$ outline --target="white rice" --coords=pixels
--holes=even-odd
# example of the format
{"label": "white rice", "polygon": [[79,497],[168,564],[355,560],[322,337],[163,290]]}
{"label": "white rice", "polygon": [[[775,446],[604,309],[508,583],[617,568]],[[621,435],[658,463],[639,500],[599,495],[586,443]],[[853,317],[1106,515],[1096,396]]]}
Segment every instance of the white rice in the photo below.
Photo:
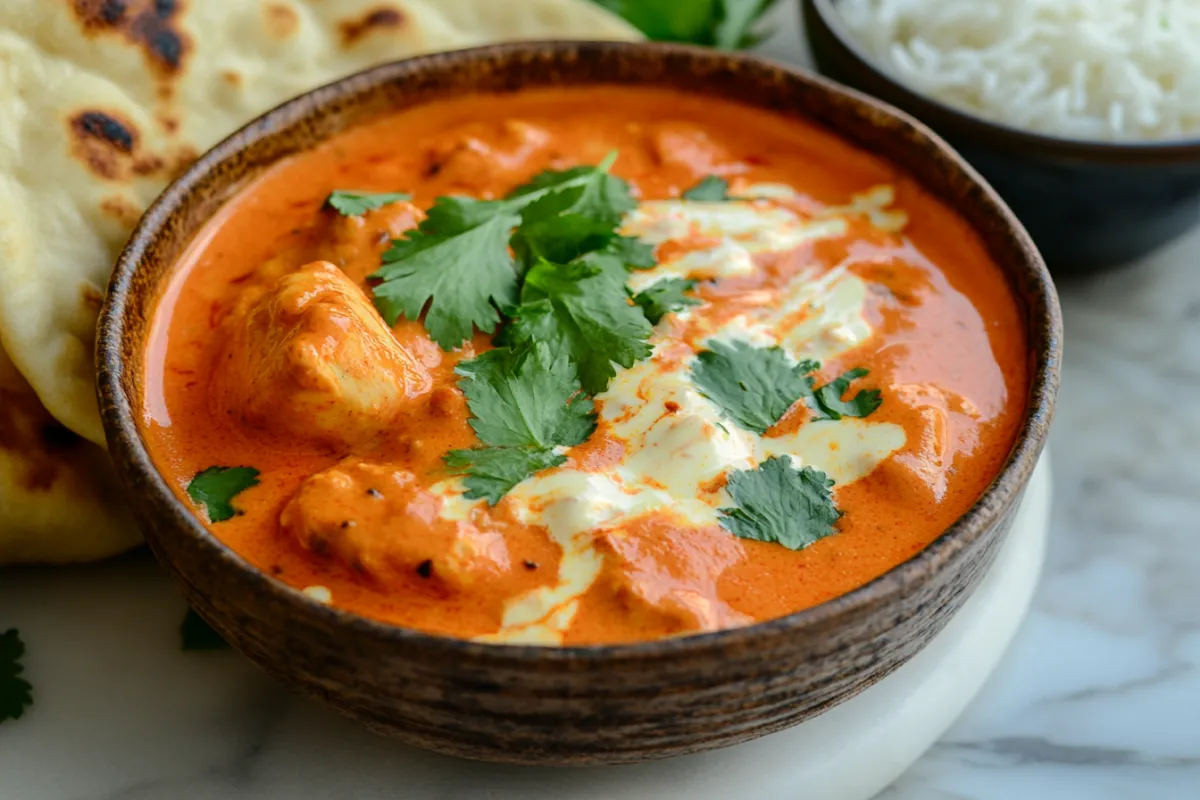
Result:
{"label": "white rice", "polygon": [[1014,126],[1070,138],[1100,140],[1161,139],[1192,137],[1200,134],[1200,0],[839,0],[837,7],[865,50],[885,71],[911,87],[941,101]]}

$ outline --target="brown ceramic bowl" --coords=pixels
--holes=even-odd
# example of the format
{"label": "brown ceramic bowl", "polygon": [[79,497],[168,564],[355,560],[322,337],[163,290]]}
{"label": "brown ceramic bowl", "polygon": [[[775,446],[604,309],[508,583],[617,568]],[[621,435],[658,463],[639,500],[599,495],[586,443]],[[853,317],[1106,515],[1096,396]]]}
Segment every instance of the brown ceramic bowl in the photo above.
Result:
{"label": "brown ceramic bowl", "polygon": [[[853,696],[901,665],[937,634],[979,583],[1005,537],[1046,437],[1058,382],[1061,333],[1057,298],[1042,261],[1020,224],[980,177],[924,126],[878,103],[814,76],[745,56],[667,45],[600,43],[528,43],[426,56],[382,66],[313,91],[261,117],[208,152],[150,208],[117,263],[101,320],[98,345],[99,393],[110,449],[148,542],[196,610],[238,649],[280,680],[377,730],[426,748],[472,758],[535,764],[592,764],[642,761],[733,744],[797,724]],[[734,99],[819,123],[895,163],[962,212],[983,238],[1023,307],[1034,375],[1023,428],[1003,470],[974,508],[920,554],[871,583],[828,603],[776,620],[728,631],[629,645],[557,648],[484,644],[435,636],[380,623],[322,605],[255,569],[206,531],[157,473],[135,424],[144,393],[144,344],[159,293],[193,235],[232,194],[274,162],[382,112],[473,91],[513,91],[529,86],[597,83],[651,84]]]}

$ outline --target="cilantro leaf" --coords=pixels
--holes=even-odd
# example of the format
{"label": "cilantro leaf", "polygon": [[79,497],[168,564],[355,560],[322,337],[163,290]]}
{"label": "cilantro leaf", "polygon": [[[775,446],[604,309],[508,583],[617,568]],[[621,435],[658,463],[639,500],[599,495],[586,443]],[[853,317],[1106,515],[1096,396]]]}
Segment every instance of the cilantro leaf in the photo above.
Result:
{"label": "cilantro leaf", "polygon": [[521,213],[521,223],[512,240],[514,250],[528,267],[538,258],[565,264],[586,253],[603,249],[615,236],[624,215],[636,207],[628,183],[608,172],[615,159],[615,154],[611,154],[597,167],[578,167],[564,171],[545,171],[510,194],[510,200],[521,200],[540,192],[544,194],[524,207]]}
{"label": "cilantro leaf", "polygon": [[204,507],[212,524],[228,520],[242,513],[231,505],[233,498],[243,491],[258,485],[259,470],[249,467],[221,467],[215,466],[204,470],[196,475],[187,487],[187,493],[194,502]]}
{"label": "cilantro leaf", "polygon": [[720,407],[723,413],[748,430],[763,434],[781,418],[796,401],[811,394],[811,384],[808,374],[818,368],[817,363],[807,360],[793,365],[783,350],[777,347],[761,348],[739,341],[728,344],[712,340],[709,350],[700,352],[692,369],[692,377],[699,390]]}
{"label": "cilantro leaf", "polygon": [[728,181],[714,175],[708,175],[692,187],[682,193],[682,199],[693,201],[707,201],[711,202],[732,200],[728,193]]}
{"label": "cilantro leaf", "polygon": [[485,498],[490,505],[494,505],[516,485],[539,471],[560,465],[566,461],[565,456],[555,453],[552,449],[541,447],[484,446],[450,451],[444,458],[446,464],[452,471],[466,475],[464,482],[467,488],[465,495],[469,499]]}
{"label": "cilantro leaf", "polygon": [[511,191],[507,197],[509,201],[525,198],[527,203],[540,198],[551,191],[579,187],[592,182],[598,174],[607,174],[616,160],[617,152],[612,150],[597,166],[583,165],[564,170],[545,170]]}
{"label": "cilantro leaf", "polygon": [[[526,270],[540,259],[560,263],[570,262],[585,254],[606,248],[615,235],[615,225],[604,220],[577,214],[568,213],[560,216],[545,216],[522,223],[512,238],[512,247]],[[560,195],[551,195],[530,206],[530,211],[544,205],[554,206],[558,204]]]}
{"label": "cilantro leaf", "polygon": [[688,306],[700,305],[702,301],[684,294],[693,290],[698,283],[694,280],[675,277],[658,281],[632,297],[634,302],[641,307],[647,319],[652,325],[656,325],[668,313],[678,311]]}
{"label": "cilantro leaf", "polygon": [[726,489],[737,506],[720,509],[720,524],[732,533],[742,538],[778,543],[792,550],[800,550],[836,532],[835,525],[842,515],[835,505],[830,490],[834,483],[824,473],[811,467],[795,468],[789,458],[772,457],[761,463],[757,469],[734,472],[729,478]]}
{"label": "cilantro leaf", "polygon": [[604,391],[615,372],[614,363],[627,368],[650,355],[653,349],[647,341],[653,329],[640,308],[631,302],[624,287],[625,269],[615,257],[593,254],[568,264],[554,264],[541,259],[527,272],[521,306],[514,310],[515,319],[504,332],[504,342],[518,346],[538,341],[550,342],[555,349],[567,352],[576,365],[583,390],[591,395]]}
{"label": "cilantro leaf", "polygon": [[538,342],[519,350],[500,348],[485,352],[473,360],[459,364],[456,370],[462,377],[459,382],[473,416],[470,423],[482,443],[489,446],[550,448],[556,445],[572,446],[582,442],[594,431],[595,421],[592,399],[581,394],[576,370],[565,353],[554,351],[546,342]]}
{"label": "cilantro leaf", "polygon": [[204,651],[226,649],[230,647],[225,639],[210,626],[193,610],[189,608],[180,626],[181,650],[186,651]]}
{"label": "cilantro leaf", "polygon": [[844,401],[842,398],[853,381],[869,374],[866,368],[858,368],[848,371],[826,385],[813,392],[814,419],[839,420],[843,417],[866,417],[877,409],[882,403],[880,390],[861,390],[853,398]]}
{"label": "cilantro leaf", "polygon": [[508,237],[521,218],[504,203],[457,197],[439,197],[417,229],[407,232],[405,239],[394,240],[374,278],[382,281],[373,290],[376,306],[390,326],[402,316],[414,321],[428,305],[424,324],[432,338],[445,350],[456,348],[472,335],[474,327],[486,332],[493,332],[500,318],[496,307],[516,302],[518,276],[508,249]]}
{"label": "cilantro leaf", "polygon": [[618,258],[625,267],[629,269],[641,270],[654,268],[657,264],[655,256],[655,246],[633,237],[618,235],[608,242],[602,252]]}
{"label": "cilantro leaf", "polygon": [[501,201],[439,196],[419,226],[393,242],[373,277],[381,282],[373,290],[376,306],[390,326],[401,317],[416,319],[425,311],[425,328],[444,350],[454,349],[471,336],[474,327],[491,334],[500,320],[498,310],[516,302],[520,277],[509,249],[509,237],[525,265],[543,254],[568,260],[587,251],[604,248],[613,237],[623,215],[636,205],[625,182],[607,172],[617,156],[613,153],[598,165],[542,172]]}
{"label": "cilantro leaf", "polygon": [[681,42],[732,49],[750,46],[759,40],[753,32],[755,22],[778,0],[648,0],[593,0],[599,4],[620,15],[653,40]]}
{"label": "cilantro leaf", "polygon": [[721,16],[714,29],[714,46],[719,49],[732,50],[751,47],[763,40],[765,35],[757,33],[754,29],[757,22],[778,0],[721,0],[722,11]]}
{"label": "cilantro leaf", "polygon": [[16,629],[9,629],[0,635],[0,723],[10,719],[14,720],[22,717],[25,711],[32,703],[32,686],[21,675],[24,669],[21,660],[25,652],[25,646]]}
{"label": "cilantro leaf", "polygon": [[393,203],[411,200],[411,195],[404,193],[375,193],[340,190],[333,190],[325,202],[344,216],[357,216]]}

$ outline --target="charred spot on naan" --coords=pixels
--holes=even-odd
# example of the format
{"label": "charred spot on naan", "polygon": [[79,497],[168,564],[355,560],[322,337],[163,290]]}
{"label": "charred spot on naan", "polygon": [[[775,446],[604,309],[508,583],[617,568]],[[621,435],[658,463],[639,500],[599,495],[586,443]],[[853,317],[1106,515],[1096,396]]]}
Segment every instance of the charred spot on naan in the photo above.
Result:
{"label": "charred spot on naan", "polygon": [[300,24],[300,19],[297,13],[292,7],[279,3],[268,3],[263,8],[264,26],[269,35],[277,39],[287,39],[298,31]]}
{"label": "charred spot on naan", "polygon": [[176,26],[183,10],[183,0],[71,0],[76,15],[86,31],[101,34],[116,33],[141,49],[149,65],[162,77],[170,77],[180,72],[190,47],[189,38]]}
{"label": "charred spot on naan", "polygon": [[71,431],[57,423],[41,405],[36,396],[26,392],[0,389],[0,450],[12,452],[23,469],[20,479],[22,488],[30,492],[44,492],[53,488],[61,472],[69,467],[68,460],[83,440]]}
{"label": "charred spot on naan", "polygon": [[[191,145],[180,145],[165,153],[148,152],[141,146],[142,134],[134,124],[117,112],[98,108],[86,108],[68,117],[67,122],[71,153],[93,174],[107,181],[128,183],[135,177],[172,180],[180,174],[198,158],[199,152]],[[102,204],[102,211],[119,219],[128,217],[128,201],[106,198]],[[118,207],[117,203],[125,203],[126,207]],[[137,210],[134,222],[141,212]]]}
{"label": "charred spot on naan", "polygon": [[[112,195],[102,199],[100,203],[100,210],[106,215],[114,219],[124,227],[131,229],[136,225],[142,213],[141,209],[129,199],[121,195]],[[88,291],[96,291],[89,285],[85,290],[85,302],[89,299],[87,295]],[[99,312],[100,304],[95,304],[95,310]]]}
{"label": "charred spot on naan", "polygon": [[381,6],[355,18],[342,21],[339,25],[343,47],[351,47],[375,31],[381,30],[402,28],[406,22],[406,18],[402,10],[389,6]]}
{"label": "charred spot on naan", "polygon": [[119,180],[126,176],[132,164],[139,140],[139,134],[135,126],[115,113],[96,109],[82,110],[69,119],[70,136],[73,154],[78,158],[97,176],[109,180]]}

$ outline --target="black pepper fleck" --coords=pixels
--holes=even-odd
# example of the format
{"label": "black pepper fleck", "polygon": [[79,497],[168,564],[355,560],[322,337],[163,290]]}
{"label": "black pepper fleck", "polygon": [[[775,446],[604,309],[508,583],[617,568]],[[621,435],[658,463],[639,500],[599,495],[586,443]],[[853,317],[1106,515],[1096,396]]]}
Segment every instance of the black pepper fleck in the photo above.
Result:
{"label": "black pepper fleck", "polygon": [[537,570],[539,566],[538,563],[530,560],[525,560],[523,563],[525,568],[530,571]]}
{"label": "black pepper fleck", "polygon": [[426,579],[432,575],[433,567],[432,560],[427,559],[418,564],[416,571],[419,576]]}
{"label": "black pepper fleck", "polygon": [[370,488],[367,490],[367,494],[372,497],[378,499],[382,498],[383,494],[378,490],[374,488]]}
{"label": "black pepper fleck", "polygon": [[355,522],[352,520],[344,520],[340,526],[343,529],[347,529],[355,526]]}

